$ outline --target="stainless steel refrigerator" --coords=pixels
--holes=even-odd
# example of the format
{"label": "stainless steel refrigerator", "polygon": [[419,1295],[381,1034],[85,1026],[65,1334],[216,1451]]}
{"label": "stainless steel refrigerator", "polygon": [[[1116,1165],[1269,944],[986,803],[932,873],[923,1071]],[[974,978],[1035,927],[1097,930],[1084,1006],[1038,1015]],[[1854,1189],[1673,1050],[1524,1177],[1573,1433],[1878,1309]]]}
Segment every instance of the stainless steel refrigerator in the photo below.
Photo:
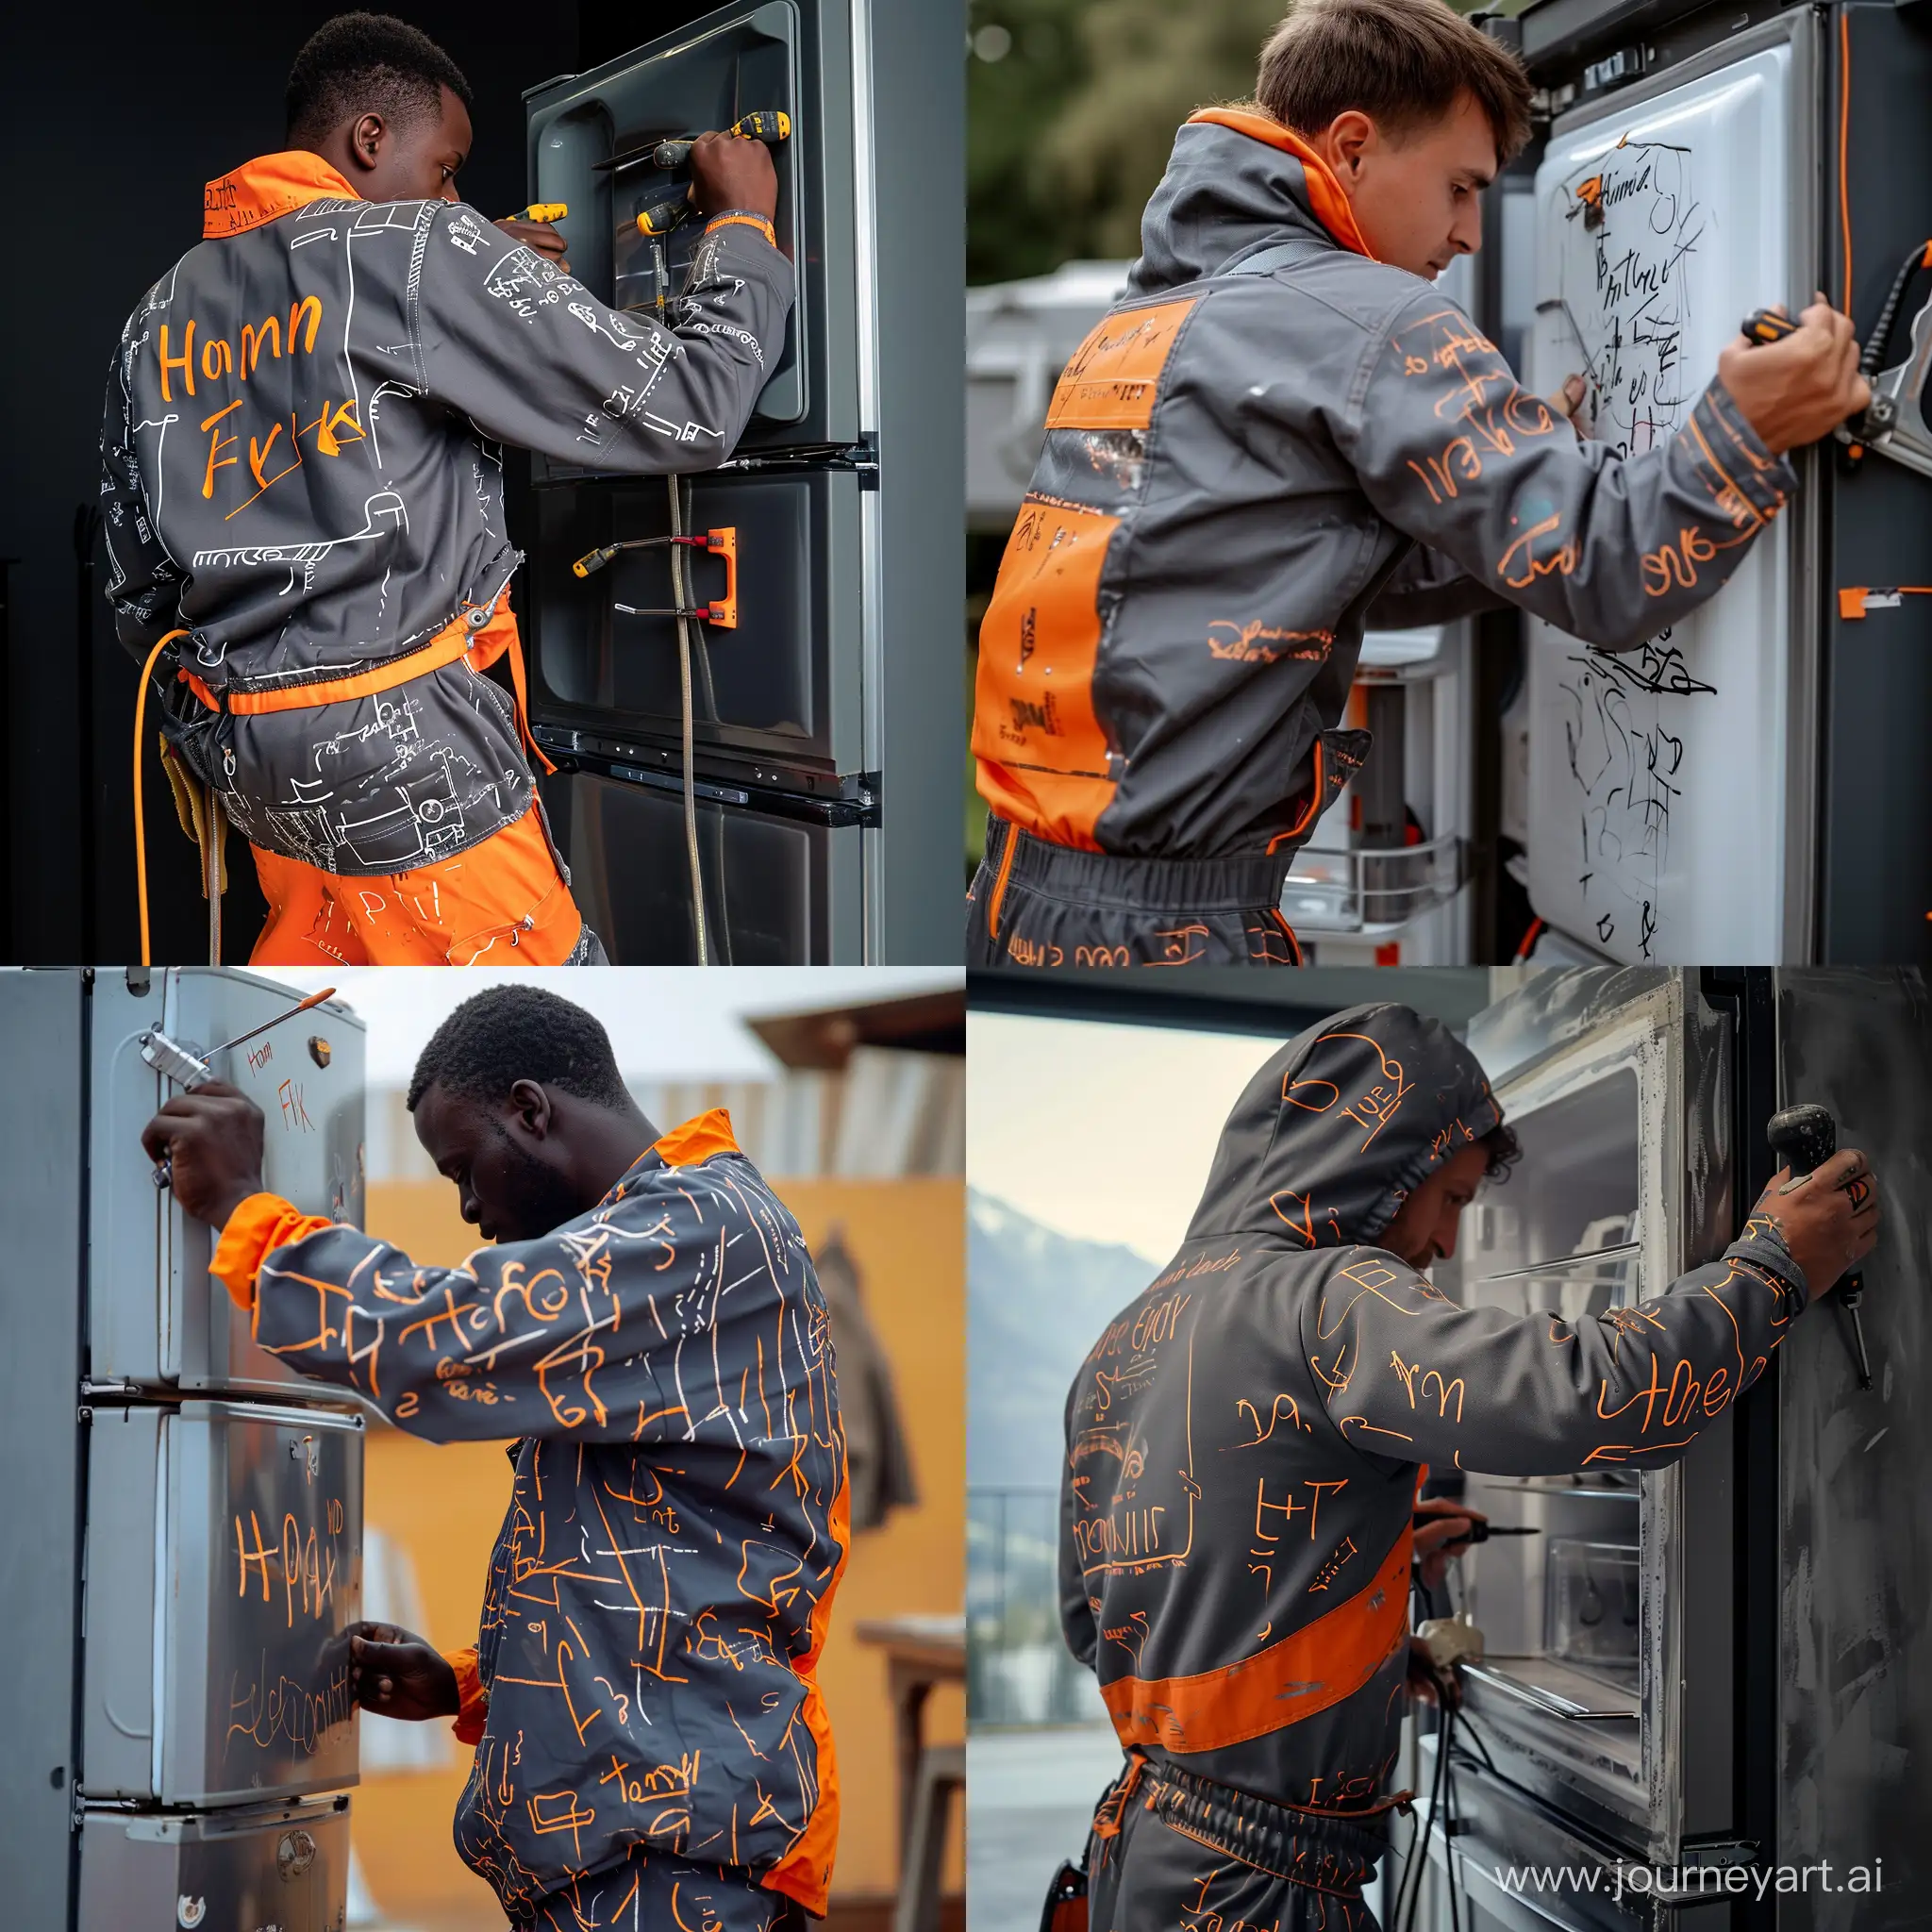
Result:
{"label": "stainless steel refrigerator", "polygon": [[[1879,962],[1932,959],[1932,774],[1919,742],[1932,703],[1932,593],[1898,587],[1924,585],[1932,510],[1932,432],[1922,416],[1932,318],[1923,275],[1908,285],[1880,366],[1914,365],[1898,437],[1857,451],[1832,440],[1795,455],[1800,489],[1716,597],[1632,652],[1604,653],[1540,620],[1524,620],[1527,672],[1526,891],[1558,955],[1625,961]],[[1871,339],[1894,278],[1932,230],[1932,22],[1922,5],[1698,5],[1690,0],[1541,0],[1490,30],[1518,44],[1540,88],[1546,132],[1533,155],[1532,235],[1506,234],[1498,306],[1531,310],[1490,315],[1491,332],[1524,335],[1525,382],[1542,393],[1583,373],[1593,435],[1630,454],[1674,437],[1748,310],[1782,301],[1794,315],[1822,288]],[[1672,552],[1642,566],[1685,580],[1710,562]]]}
{"label": "stainless steel refrigerator", "polygon": [[[0,1175],[8,1341],[0,1352],[0,1434],[10,1476],[0,1614],[16,1645],[0,1811],[6,1924],[42,1932],[129,1932],[206,1926],[209,1932],[339,1932],[345,1921],[350,1789],[358,1780],[358,1732],[343,1631],[360,1613],[363,1422],[353,1405],[296,1377],[252,1341],[249,1321],[208,1272],[212,1238],[157,1181],[138,1136],[173,1088],[142,1056],[153,1028],[196,1055],[289,1011],[288,989],[234,971],[25,970],[0,972],[0,1034],[14,1097]],[[305,1210],[359,1224],[363,1198],[363,1028],[346,1006],[331,1001],[213,1058],[212,1073],[246,1091],[265,1113],[264,1185]]]}
{"label": "stainless steel refrigerator", "polygon": [[[763,0],[725,7],[588,73],[549,81],[527,95],[531,198],[563,205],[572,270],[602,300],[649,314],[680,284],[702,222],[643,237],[635,217],[684,184],[655,160],[658,143],[763,111],[789,115],[791,135],[772,147],[779,179],[776,238],[797,270],[798,296],[771,375],[731,462],[680,485],[678,529],[730,541],[691,549],[684,598],[674,595],[673,508],[664,478],[595,478],[556,461],[535,460],[536,539],[521,606],[531,650],[533,735],[560,772],[543,787],[581,905],[618,963],[682,963],[696,958],[681,747],[689,703],[698,855],[712,959],[745,964],[931,960],[958,958],[964,510],[961,7],[933,0]],[[625,612],[698,606],[687,701],[675,618]],[[583,578],[571,566],[594,549],[654,539]]]}
{"label": "stainless steel refrigerator", "polygon": [[[1932,1250],[1932,992],[1920,974],[1584,969],[1539,978],[1476,1018],[1468,1036],[1524,1144],[1522,1162],[1471,1203],[1455,1259],[1437,1264],[1436,1282],[1458,1302],[1578,1318],[1634,1304],[1724,1250],[1774,1167],[1764,1126],[1780,1107],[1816,1101],[1833,1109],[1842,1144],[1866,1150],[1885,1190],[1885,1233],[1862,1273],[1875,1388],[1859,1389],[1842,1309],[1827,1301],[1807,1311],[1752,1390],[1705,1429],[1680,1463],[1655,1473],[1604,1467],[1533,1480],[1470,1475],[1458,1493],[1500,1523],[1541,1531],[1473,1548],[1439,1609],[1466,1608],[1485,1635],[1485,1661],[1464,1668],[1468,1720],[1452,1755],[1458,1830],[1434,1833],[1420,1924],[1449,1927],[1452,1859],[1460,1924],[1478,1932],[1678,1924],[1703,1932],[1880,1932],[1924,1924],[1932,1863],[1932,1512],[1922,1501],[1932,1419],[1922,1392],[1927,1357],[1926,1260]],[[1876,1870],[1876,1890],[1780,1890],[1757,1874],[1823,1860]],[[1700,1871],[1667,1908],[1631,1867]],[[1590,1872],[1556,1889],[1512,1889],[1508,1867]],[[1427,1790],[1438,1739],[1424,1727],[1411,1770]]]}

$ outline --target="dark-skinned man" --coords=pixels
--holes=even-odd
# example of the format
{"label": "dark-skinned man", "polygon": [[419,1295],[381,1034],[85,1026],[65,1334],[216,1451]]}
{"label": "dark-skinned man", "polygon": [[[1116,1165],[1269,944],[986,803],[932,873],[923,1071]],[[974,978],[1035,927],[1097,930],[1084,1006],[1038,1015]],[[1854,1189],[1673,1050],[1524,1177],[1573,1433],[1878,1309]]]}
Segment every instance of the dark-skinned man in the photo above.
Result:
{"label": "dark-skinned man", "polygon": [[212,1270],[253,1314],[257,1340],[303,1375],[360,1391],[404,1430],[432,1441],[514,1439],[511,1503],[489,1567],[476,1646],[446,1657],[411,1633],[364,1624],[351,1637],[357,1692],[364,1707],[401,1719],[450,1716],[477,1755],[455,1821],[458,1852],[495,1890],[513,1926],[551,1932],[682,1925],[762,1932],[824,1912],[840,1810],[832,1736],[814,1675],[849,1538],[845,1456],[825,1307],[797,1223],[732,1141],[728,1117],[715,1110],[661,1135],[625,1090],[601,1024],[541,988],[511,983],[459,1005],[424,1048],[408,1095],[419,1139],[459,1192],[462,1215],[493,1242],[455,1269],[425,1267],[356,1229],[307,1217],[261,1189],[262,1114],[237,1090],[215,1082],[170,1100],[142,1133],[185,1210],[221,1231]]}
{"label": "dark-skinned man", "polygon": [[1864,1156],[1845,1149],[1788,1192],[1780,1172],[1725,1254],[1639,1305],[1575,1321],[1453,1304],[1424,1272],[1455,1251],[1459,1215],[1483,1179],[1513,1159],[1517,1143],[1473,1055],[1437,1022],[1398,1005],[1371,1005],[1334,1015],[1274,1054],[1232,1108],[1189,1235],[1170,1266],[1100,1337],[1069,1391],[1060,1546],[1062,1627],[1072,1651],[1095,1672],[1128,1762],[1099,1807],[1090,1846],[1091,1924],[1114,1932],[1162,1932],[1195,1922],[1277,1927],[1279,1932],[1375,1932],[1360,1890],[1385,1851],[1405,1689],[1424,1677],[1406,1629],[1412,1561],[1432,1587],[1476,1519],[1443,1498],[1416,1509],[1425,1469],[1525,1475],[1669,1465],[1756,1380],[1794,1320],[1874,1244],[1879,1204]]}
{"label": "dark-skinned man", "polygon": [[104,512],[114,574],[108,591],[121,639],[157,681],[168,768],[183,820],[204,841],[223,815],[248,839],[270,910],[256,962],[595,964],[602,950],[580,918],[541,816],[522,707],[486,671],[506,658],[519,693],[524,671],[508,584],[522,559],[504,527],[501,444],[514,443],[602,474],[654,474],[712,469],[728,458],[763,383],[793,294],[793,268],[773,242],[775,171],[761,142],[710,133],[691,150],[692,198],[706,222],[683,291],[663,320],[609,309],[569,275],[555,228],[488,219],[458,201],[456,181],[472,145],[469,87],[441,49],[400,20],[358,12],[331,19],[301,50],[288,84],[288,146],[208,185],[203,241],[154,286],[126,324],[110,375],[103,431]]}

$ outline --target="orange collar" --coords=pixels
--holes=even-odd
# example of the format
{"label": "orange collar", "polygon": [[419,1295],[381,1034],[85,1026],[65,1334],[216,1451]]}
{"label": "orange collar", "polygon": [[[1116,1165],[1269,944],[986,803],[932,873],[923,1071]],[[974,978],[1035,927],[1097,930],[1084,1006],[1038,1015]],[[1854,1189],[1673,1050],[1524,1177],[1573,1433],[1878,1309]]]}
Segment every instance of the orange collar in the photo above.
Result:
{"label": "orange collar", "polygon": [[1234,108],[1208,108],[1191,115],[1189,122],[1224,125],[1295,157],[1303,163],[1313,213],[1341,246],[1372,259],[1375,259],[1357,224],[1349,199],[1324,160],[1304,139],[1268,115]]}
{"label": "orange collar", "polygon": [[663,1135],[648,1151],[658,1154],[669,1167],[695,1165],[718,1153],[739,1153],[727,1109],[712,1108]]}
{"label": "orange collar", "polygon": [[319,155],[297,150],[259,157],[207,185],[205,192],[204,239],[222,239],[252,229],[319,199],[359,199],[346,179]]}

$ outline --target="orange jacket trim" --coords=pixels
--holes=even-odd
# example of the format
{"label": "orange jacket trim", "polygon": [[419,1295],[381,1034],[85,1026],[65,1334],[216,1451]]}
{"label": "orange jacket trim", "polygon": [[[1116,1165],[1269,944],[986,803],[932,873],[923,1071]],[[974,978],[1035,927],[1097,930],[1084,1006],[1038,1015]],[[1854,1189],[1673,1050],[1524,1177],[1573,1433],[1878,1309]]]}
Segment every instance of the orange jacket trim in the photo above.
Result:
{"label": "orange jacket trim", "polygon": [[1190,124],[1202,123],[1225,126],[1296,157],[1304,165],[1313,212],[1340,245],[1373,260],[1376,258],[1360,232],[1349,199],[1328,165],[1304,138],[1263,113],[1225,107],[1201,109],[1190,117]]}
{"label": "orange jacket trim", "polygon": [[1374,1579],[1356,1595],[1258,1654],[1224,1668],[1161,1681],[1124,1676],[1101,1688],[1124,1748],[1156,1746],[1172,1755],[1224,1748],[1277,1730],[1351,1698],[1365,1686],[1405,1639],[1414,1526],[1407,1523]]}
{"label": "orange jacket trim", "polygon": [[696,1165],[719,1153],[736,1153],[741,1151],[734,1138],[728,1110],[714,1108],[670,1131],[654,1143],[651,1151],[658,1154],[670,1167]]}
{"label": "orange jacket trim", "polygon": [[452,1728],[458,1741],[475,1746],[482,1740],[489,1707],[488,1690],[480,1677],[477,1648],[472,1646],[442,1654],[457,1675],[459,1707]]}
{"label": "orange jacket trim", "polygon": [[792,1659],[791,1667],[805,1688],[802,1715],[815,1745],[818,1799],[803,1829],[783,1857],[761,1879],[760,1886],[798,1901],[814,1917],[824,1918],[828,1910],[829,1887],[840,1825],[840,1791],[832,1729],[816,1674],[829,1624],[832,1602],[850,1552],[850,1483],[848,1467],[830,1512],[829,1533],[841,1551],[832,1577],[815,1604],[809,1621],[809,1648],[804,1657]]}
{"label": "orange jacket trim", "polygon": [[209,1272],[221,1280],[238,1307],[252,1310],[256,1305],[257,1275],[267,1256],[279,1247],[290,1245],[319,1230],[335,1224],[328,1217],[304,1216],[283,1197],[265,1191],[249,1196],[232,1212],[218,1241]]}
{"label": "orange jacket trim", "polygon": [[751,226],[764,238],[769,244],[776,246],[774,230],[772,222],[745,213],[729,213],[713,217],[707,225],[705,233],[724,225],[737,225]]}
{"label": "orange jacket trim", "polygon": [[324,199],[360,200],[347,179],[319,155],[298,149],[255,158],[229,174],[206,184],[204,206],[204,239],[223,239],[258,227],[312,202]]}

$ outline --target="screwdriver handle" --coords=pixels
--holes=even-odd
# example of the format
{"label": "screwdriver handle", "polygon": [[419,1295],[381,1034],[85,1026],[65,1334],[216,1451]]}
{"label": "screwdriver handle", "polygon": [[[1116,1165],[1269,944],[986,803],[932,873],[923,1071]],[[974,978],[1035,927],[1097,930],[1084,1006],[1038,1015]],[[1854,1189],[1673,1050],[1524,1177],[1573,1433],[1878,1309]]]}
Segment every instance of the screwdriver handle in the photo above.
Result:
{"label": "screwdriver handle", "polygon": [[[1826,1108],[1808,1104],[1790,1108],[1774,1115],[1767,1126],[1767,1141],[1794,1180],[1809,1174],[1838,1151],[1837,1121]],[[1863,1288],[1861,1274],[1855,1270],[1840,1278],[1837,1291],[1841,1305],[1856,1315],[1861,1304]]]}
{"label": "screwdriver handle", "polygon": [[1759,308],[1747,315],[1740,325],[1740,332],[1754,343],[1761,345],[1773,343],[1796,332],[1801,325],[1785,315],[1768,308]]}
{"label": "screwdriver handle", "polygon": [[567,203],[534,203],[509,219],[514,221],[539,224],[553,224],[567,217],[569,210]]}
{"label": "screwdriver handle", "polygon": [[[727,131],[734,136],[780,142],[789,139],[791,131],[791,116],[782,110],[758,110],[741,117]],[[695,139],[677,139],[660,142],[653,151],[653,162],[660,169],[673,169],[686,164]]]}
{"label": "screwdriver handle", "polygon": [[689,219],[693,210],[687,192],[680,191],[662,197],[647,205],[635,218],[636,228],[642,237],[654,240],[660,238]]}

